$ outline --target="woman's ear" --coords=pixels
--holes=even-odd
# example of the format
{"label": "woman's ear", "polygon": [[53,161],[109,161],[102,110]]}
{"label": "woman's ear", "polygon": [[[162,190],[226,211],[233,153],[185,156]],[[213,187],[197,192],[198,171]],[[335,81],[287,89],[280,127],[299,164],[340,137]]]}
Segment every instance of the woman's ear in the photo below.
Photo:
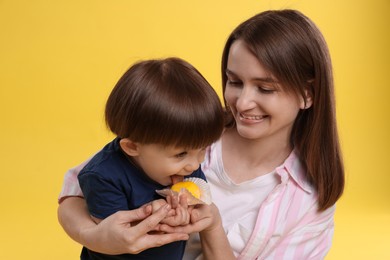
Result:
{"label": "woman's ear", "polygon": [[306,92],[306,97],[302,97],[301,100],[300,105],[300,109],[307,109],[311,107],[313,103],[311,95],[308,95]]}
{"label": "woman's ear", "polygon": [[122,138],[119,143],[121,148],[127,155],[132,156],[138,156],[139,154],[138,144],[127,138]]}
{"label": "woman's ear", "polygon": [[304,91],[304,96],[300,98],[300,109],[307,109],[311,107],[313,103],[312,94],[312,93],[309,88],[311,88],[312,84],[313,84],[314,80],[311,80],[307,83],[309,83],[309,85]]}

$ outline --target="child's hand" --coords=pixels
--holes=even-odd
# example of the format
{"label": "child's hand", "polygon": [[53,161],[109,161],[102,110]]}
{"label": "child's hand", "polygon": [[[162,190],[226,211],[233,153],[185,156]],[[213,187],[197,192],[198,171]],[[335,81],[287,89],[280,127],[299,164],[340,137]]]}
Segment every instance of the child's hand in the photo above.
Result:
{"label": "child's hand", "polygon": [[164,224],[160,224],[159,230],[168,233],[173,233],[177,232],[190,234],[191,233],[204,231],[205,232],[212,231],[212,230],[221,226],[222,222],[219,212],[217,208],[214,204],[209,205],[201,204],[202,205],[197,205],[192,209],[190,219],[190,224],[183,226],[172,226]]}
{"label": "child's hand", "polygon": [[178,197],[179,196],[168,196],[167,199],[167,203],[170,204],[175,213],[172,215],[168,216],[161,221],[161,223],[166,224],[173,227],[178,226],[186,225],[190,223],[190,218],[192,207],[189,207],[187,203],[187,198],[185,194],[183,194]]}

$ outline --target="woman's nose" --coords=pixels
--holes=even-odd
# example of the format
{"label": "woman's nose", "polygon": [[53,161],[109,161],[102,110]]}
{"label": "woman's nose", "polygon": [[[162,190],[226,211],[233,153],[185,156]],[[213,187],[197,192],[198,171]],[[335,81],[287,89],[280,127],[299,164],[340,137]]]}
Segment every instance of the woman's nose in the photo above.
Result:
{"label": "woman's nose", "polygon": [[242,111],[245,110],[252,108],[253,100],[253,94],[250,88],[248,87],[243,87],[237,98],[236,105],[237,109]]}

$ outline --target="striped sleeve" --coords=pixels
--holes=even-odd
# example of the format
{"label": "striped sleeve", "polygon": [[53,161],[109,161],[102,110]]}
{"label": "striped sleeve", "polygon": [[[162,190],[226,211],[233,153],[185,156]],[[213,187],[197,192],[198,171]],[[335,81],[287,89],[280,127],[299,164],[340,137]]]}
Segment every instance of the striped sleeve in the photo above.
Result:
{"label": "striped sleeve", "polygon": [[299,174],[290,175],[288,171],[284,169],[278,169],[281,179],[281,184],[277,186],[274,190],[263,203],[259,211],[255,227],[249,240],[245,248],[241,253],[239,259],[285,260],[318,259],[324,259],[331,246],[334,229],[334,219],[335,205],[322,212],[318,212],[318,200],[316,192],[299,179]]}
{"label": "striped sleeve", "polygon": [[58,199],[58,203],[60,203],[67,197],[72,197],[76,196],[79,197],[83,197],[83,194],[80,187],[77,177],[79,173],[90,160],[93,157],[91,157],[79,165],[68,170],[65,175],[63,184],[61,192],[59,195]]}
{"label": "striped sleeve", "polygon": [[298,223],[288,232],[280,237],[275,242],[260,259],[265,259],[269,260],[274,259],[324,259],[330,249],[332,241],[334,229],[334,222],[333,215],[334,217],[335,206],[334,206],[322,212],[317,212],[317,207],[313,207],[312,211],[306,213],[302,220]]}

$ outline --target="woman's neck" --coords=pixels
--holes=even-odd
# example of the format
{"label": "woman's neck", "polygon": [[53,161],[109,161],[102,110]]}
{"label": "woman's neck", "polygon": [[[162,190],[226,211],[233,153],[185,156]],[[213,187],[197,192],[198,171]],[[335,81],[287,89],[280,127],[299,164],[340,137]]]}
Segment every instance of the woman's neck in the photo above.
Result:
{"label": "woman's neck", "polygon": [[230,178],[235,182],[238,183],[261,176],[273,171],[278,166],[282,164],[292,151],[292,148],[289,141],[289,138],[282,138],[279,136],[271,136],[257,140],[247,139],[239,135],[235,128],[225,130],[222,139],[222,156],[225,170]]}

